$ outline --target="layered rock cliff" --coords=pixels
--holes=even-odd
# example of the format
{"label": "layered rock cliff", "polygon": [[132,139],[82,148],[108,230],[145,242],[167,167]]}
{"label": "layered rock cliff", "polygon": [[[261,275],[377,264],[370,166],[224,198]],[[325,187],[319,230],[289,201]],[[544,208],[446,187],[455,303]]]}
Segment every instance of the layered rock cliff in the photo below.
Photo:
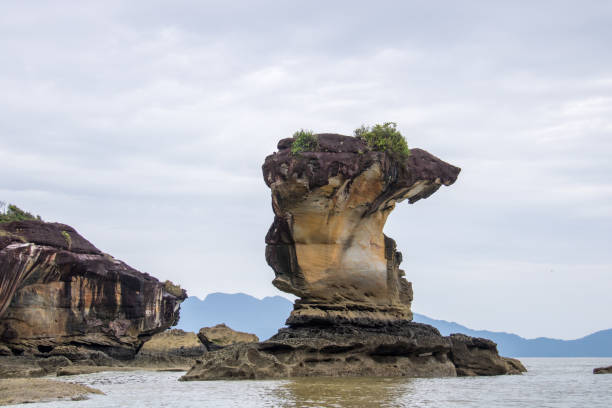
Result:
{"label": "layered rock cliff", "polygon": [[145,273],[140,272],[102,252],[67,225],[37,221],[18,221],[0,224],[0,346],[15,355],[26,354],[45,354],[71,347],[102,351],[114,358],[131,359],[144,342],[156,333],[161,332],[177,322],[179,315],[179,305],[186,297],[185,291],[167,282],[163,283]]}
{"label": "layered rock cliff", "polygon": [[266,236],[266,260],[275,272],[274,286],[299,297],[285,327],[267,341],[232,346],[206,354],[181,380],[207,380],[233,378],[280,378],[302,376],[392,376],[425,377],[518,374],[526,369],[516,360],[500,357],[494,342],[461,335],[443,336],[432,326],[411,322],[412,286],[401,269],[402,255],[396,248],[396,242],[383,234],[384,222],[397,203],[406,200],[411,203],[429,197],[442,186],[453,184],[461,170],[422,150],[413,148],[409,157],[372,150],[359,138],[330,134],[319,134],[315,149],[294,154],[290,148],[295,139],[282,139],[278,145],[279,151],[267,157],[263,166],[264,179],[272,192],[272,207],[276,217]]}

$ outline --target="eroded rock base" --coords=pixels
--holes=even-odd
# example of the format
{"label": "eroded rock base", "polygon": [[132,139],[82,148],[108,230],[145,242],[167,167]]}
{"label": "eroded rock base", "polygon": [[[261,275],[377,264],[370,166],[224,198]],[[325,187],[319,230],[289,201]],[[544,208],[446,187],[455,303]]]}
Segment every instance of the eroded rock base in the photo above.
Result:
{"label": "eroded rock base", "polygon": [[34,353],[25,352],[19,355],[13,355],[9,349],[4,350],[0,348],[0,378],[28,378],[52,375],[62,376],[86,374],[105,371],[155,370],[168,371],[187,371],[210,350],[215,350],[239,342],[257,342],[258,338],[252,334],[235,331],[225,325],[221,324],[214,327],[206,327],[201,329],[199,334],[178,329],[172,329],[155,335],[141,347],[133,360],[117,360],[98,350],[93,350],[80,346],[59,346],[49,350],[45,350]]}
{"label": "eroded rock base", "polygon": [[378,327],[362,327],[350,325],[322,326],[306,326],[281,329],[275,336],[265,342],[233,345],[204,355],[181,380],[264,379],[317,376],[431,377],[447,377],[469,375],[519,374],[525,368],[518,362],[514,363],[499,356],[494,342],[484,339],[475,339],[460,335],[444,337],[432,326],[406,321],[396,324]]}

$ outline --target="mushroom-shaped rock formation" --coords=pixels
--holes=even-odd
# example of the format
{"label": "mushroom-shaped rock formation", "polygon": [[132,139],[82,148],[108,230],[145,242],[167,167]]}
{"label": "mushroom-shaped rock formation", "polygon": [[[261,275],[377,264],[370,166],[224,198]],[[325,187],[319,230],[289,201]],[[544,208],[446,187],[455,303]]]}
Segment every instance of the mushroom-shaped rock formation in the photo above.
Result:
{"label": "mushroom-shaped rock formation", "polygon": [[272,203],[275,219],[266,237],[266,258],[276,274],[273,285],[299,297],[287,322],[289,327],[280,329],[276,335],[261,343],[238,344],[205,354],[181,380],[195,380],[281,378],[305,376],[389,376],[424,377],[517,374],[525,370],[519,361],[500,357],[494,342],[461,335],[444,337],[432,326],[411,322],[412,287],[399,267],[402,257],[393,240],[382,233],[386,219],[397,203],[403,200],[413,203],[434,193],[440,186],[453,184],[459,173],[459,169],[420,149],[412,149],[410,156],[403,157],[390,152],[372,151],[362,139],[334,134],[319,134],[317,149],[296,154],[291,151],[292,139],[282,139],[278,145],[279,151],[267,157],[263,166],[263,176],[272,193]]}
{"label": "mushroom-shaped rock formation", "polygon": [[180,303],[186,298],[186,292],[167,281],[163,283],[145,273],[140,272],[102,252],[67,225],[37,221],[17,221],[8,223],[0,223],[0,347],[16,355],[48,355],[70,347],[102,351],[115,358],[131,359],[144,342],[156,333],[163,331],[178,321]]}
{"label": "mushroom-shaped rock formation", "polygon": [[412,288],[399,267],[403,257],[396,249],[396,242],[383,234],[384,225],[395,204],[407,199],[411,203],[430,196],[442,185],[452,185],[461,170],[420,149],[412,149],[411,155],[405,158],[395,154],[370,150],[365,142],[358,138],[333,134],[322,134],[318,136],[319,151],[294,154],[290,151],[293,139],[283,139],[278,143],[279,151],[267,157],[263,166],[264,180],[272,191],[272,203],[275,219],[266,237],[266,259],[277,275],[273,282],[277,288],[300,297],[288,321],[290,325],[308,324],[313,321],[336,323],[355,323],[361,325],[377,325],[391,321],[413,320],[410,306],[412,299]]}

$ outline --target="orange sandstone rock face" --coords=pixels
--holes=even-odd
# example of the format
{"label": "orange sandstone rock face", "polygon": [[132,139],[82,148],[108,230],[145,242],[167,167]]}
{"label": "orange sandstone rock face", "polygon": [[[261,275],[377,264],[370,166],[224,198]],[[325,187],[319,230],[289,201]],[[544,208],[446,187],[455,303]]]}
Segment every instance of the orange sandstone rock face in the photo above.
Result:
{"label": "orange sandstone rock face", "polygon": [[451,185],[461,170],[420,149],[413,149],[410,157],[402,158],[391,153],[371,151],[363,141],[353,137],[331,134],[318,134],[319,148],[316,152],[291,153],[292,138],[279,141],[279,151],[267,157],[263,166],[264,179],[272,192],[272,203],[275,219],[266,237],[266,257],[276,274],[273,284],[280,289],[300,297],[288,321],[290,325],[308,324],[313,322],[354,323],[362,325],[377,325],[391,321],[411,320],[412,287],[399,267],[402,257],[394,241],[382,233],[388,216],[398,203],[407,200],[412,203],[431,195],[442,185]]}
{"label": "orange sandstone rock face", "polygon": [[115,358],[131,359],[144,342],[153,335],[166,329],[178,321],[179,305],[186,297],[186,293],[136,270],[100,251],[67,225],[34,221],[17,221],[0,224],[0,346],[16,355],[27,354],[52,353],[66,346],[78,346],[86,349],[103,351]]}

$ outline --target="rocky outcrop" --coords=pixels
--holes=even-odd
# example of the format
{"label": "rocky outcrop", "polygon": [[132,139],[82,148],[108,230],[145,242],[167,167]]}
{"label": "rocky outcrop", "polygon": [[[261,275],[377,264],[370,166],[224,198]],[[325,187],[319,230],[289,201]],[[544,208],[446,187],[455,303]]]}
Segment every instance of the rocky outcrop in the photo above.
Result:
{"label": "rocky outcrop", "polygon": [[262,343],[238,344],[208,354],[185,375],[181,380],[252,379],[298,377],[307,376],[400,376],[423,377],[452,376],[456,375],[455,367],[448,357],[451,345],[448,339],[442,337],[434,327],[408,322],[402,324],[384,327],[359,327],[352,325],[339,325],[323,327],[311,326],[281,329],[277,335]]}
{"label": "rocky outcrop", "polygon": [[64,355],[73,361],[81,352],[88,360],[96,351],[117,359],[132,359],[145,340],[176,323],[179,315],[179,305],[186,297],[186,293],[168,282],[162,283],[153,277],[140,272],[100,251],[67,225],[37,221],[19,221],[0,224],[0,343],[4,354],[9,349],[13,355]]}
{"label": "rocky outcrop", "polygon": [[451,347],[449,356],[456,368],[457,376],[486,376],[508,374],[519,374],[527,371],[520,361],[515,359],[500,357],[497,350],[497,346],[493,341],[482,338],[475,338],[460,334],[452,334],[450,337],[451,343]]}
{"label": "rocky outcrop", "polygon": [[131,365],[145,367],[143,366],[160,368],[165,367],[190,367],[194,364],[196,359],[200,357],[208,351],[207,347],[202,343],[196,334],[192,332],[188,332],[178,329],[172,329],[155,335],[142,346]]}
{"label": "rocky outcrop", "polygon": [[483,376],[505,374],[520,374],[526,370],[518,360],[503,358],[498,355],[495,343],[485,339],[475,339],[462,335],[443,336],[432,326],[407,321],[384,326],[372,327],[360,327],[353,324],[345,324],[329,326],[300,326],[281,329],[277,335],[262,343],[237,344],[206,354],[180,380],[263,379],[314,376],[357,376],[412,377]]}
{"label": "rocky outcrop", "polygon": [[[228,346],[259,341],[256,335],[235,331],[221,323],[220,325],[202,328],[198,334],[177,329],[172,329],[153,335],[151,339],[144,343],[134,358],[130,360],[119,360],[109,357],[106,353],[80,346],[67,345],[57,346],[53,350],[44,353],[24,354],[17,356],[12,355],[9,348],[9,355],[0,356],[0,378],[28,378],[52,375],[63,376],[77,375],[109,371],[151,370],[160,371],[186,371],[211,350],[218,350]],[[211,339],[205,337],[205,332]],[[204,338],[204,344],[199,338]]]}
{"label": "rocky outcrop", "polygon": [[612,374],[612,366],[607,366],[609,367],[602,367],[596,368],[593,370],[593,374]]}
{"label": "rocky outcrop", "polygon": [[272,206],[275,217],[266,237],[266,260],[275,272],[274,286],[299,297],[284,329],[265,342],[235,345],[206,354],[181,380],[189,380],[285,378],[303,376],[391,376],[424,377],[517,374],[524,370],[519,361],[500,357],[494,342],[460,335],[444,337],[434,327],[411,322],[412,286],[401,269],[402,255],[396,248],[396,242],[382,233],[386,219],[397,203],[406,200],[410,203],[429,197],[442,186],[454,183],[461,170],[422,150],[415,148],[407,159],[388,152],[371,151],[361,139],[341,135],[320,134],[316,151],[293,154],[290,149],[294,139],[282,139],[278,145],[279,151],[267,157],[263,166],[264,179],[272,192]]}
{"label": "rocky outcrop", "polygon": [[214,350],[238,343],[255,343],[259,342],[259,338],[254,334],[236,331],[230,328],[223,323],[212,327],[205,327],[200,329],[197,336],[201,342],[205,345],[208,350]]}

